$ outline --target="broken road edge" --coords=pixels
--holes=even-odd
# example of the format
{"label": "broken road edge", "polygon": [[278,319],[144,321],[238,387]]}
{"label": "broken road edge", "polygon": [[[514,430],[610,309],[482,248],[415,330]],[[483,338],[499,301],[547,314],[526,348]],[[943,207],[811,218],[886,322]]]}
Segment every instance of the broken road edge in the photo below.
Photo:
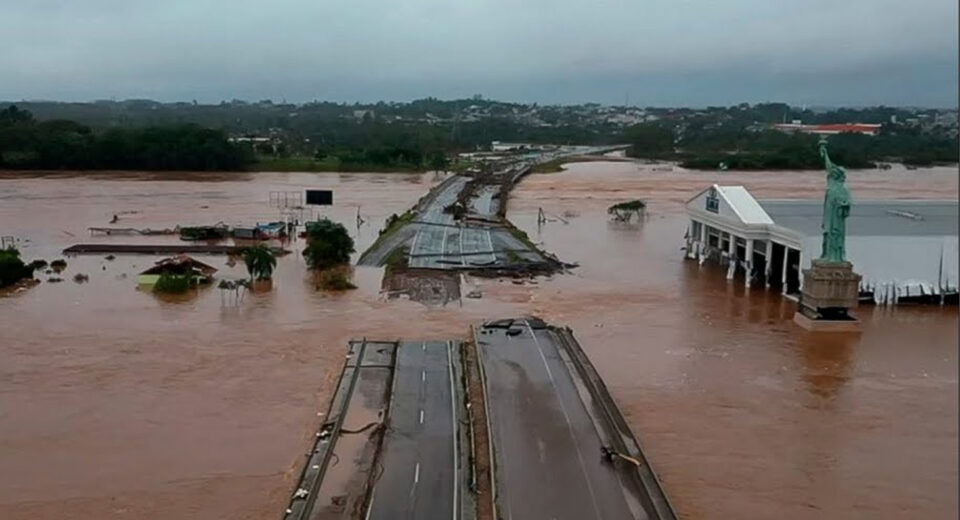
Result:
{"label": "broken road edge", "polygon": [[[559,340],[558,344],[569,357],[574,371],[571,375],[580,380],[599,412],[599,427],[607,432],[611,449],[635,462],[625,468],[643,495],[644,508],[653,520],[676,520],[675,511],[640,444],[596,369],[569,328],[549,325],[537,318],[529,318],[488,321],[479,326],[471,326],[469,340],[450,340],[451,380],[456,417],[455,444],[461,470],[457,484],[461,492],[456,499],[460,518],[467,520],[496,520],[498,516],[496,449],[493,442],[489,411],[488,385],[478,337],[479,329],[487,327],[511,327],[514,321],[528,321],[553,332]],[[347,355],[326,415],[319,428],[282,518],[286,520],[304,520],[310,517],[342,427],[343,418],[353,396],[367,344],[391,344],[394,349],[387,362],[396,365],[397,349],[407,341],[365,339],[349,341]],[[373,483],[368,480],[367,489],[357,491],[363,496],[360,517],[369,512]],[[381,426],[388,429],[393,403],[393,377],[391,373],[391,389]],[[380,462],[381,437],[375,460]]]}

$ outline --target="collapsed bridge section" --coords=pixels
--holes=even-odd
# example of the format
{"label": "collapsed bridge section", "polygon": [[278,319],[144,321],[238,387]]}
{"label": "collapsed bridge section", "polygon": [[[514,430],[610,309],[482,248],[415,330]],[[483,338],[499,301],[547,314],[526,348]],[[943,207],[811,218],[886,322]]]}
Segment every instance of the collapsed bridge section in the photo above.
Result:
{"label": "collapsed bridge section", "polygon": [[490,433],[493,449],[495,507],[503,518],[597,519],[605,518],[675,519],[673,511],[637,442],[599,377],[568,329],[551,328],[536,318],[491,321],[475,329],[475,341],[486,390]]}

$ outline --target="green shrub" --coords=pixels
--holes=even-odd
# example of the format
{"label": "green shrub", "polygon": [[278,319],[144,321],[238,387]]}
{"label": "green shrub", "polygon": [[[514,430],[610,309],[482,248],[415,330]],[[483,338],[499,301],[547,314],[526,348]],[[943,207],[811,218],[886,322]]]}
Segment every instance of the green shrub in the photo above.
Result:
{"label": "green shrub", "polygon": [[190,277],[182,275],[175,275],[165,273],[160,276],[153,288],[153,292],[160,293],[177,294],[187,292],[194,284]]}

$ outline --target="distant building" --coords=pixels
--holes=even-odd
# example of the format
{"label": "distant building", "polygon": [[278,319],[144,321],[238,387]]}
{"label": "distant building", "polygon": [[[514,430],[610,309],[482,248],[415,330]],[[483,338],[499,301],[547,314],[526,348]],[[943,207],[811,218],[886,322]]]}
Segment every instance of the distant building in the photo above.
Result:
{"label": "distant building", "polygon": [[881,129],[881,124],[852,123],[836,124],[805,125],[796,120],[791,123],[776,124],[772,125],[775,129],[786,132],[797,132],[821,135],[831,135],[843,133],[857,133],[866,135],[875,136],[879,134]]}
{"label": "distant building", "polygon": [[494,152],[517,151],[525,150],[529,149],[530,145],[523,143],[509,143],[497,141],[492,141],[490,149]]}
{"label": "distant building", "polygon": [[237,143],[264,144],[270,144],[275,140],[270,137],[263,137],[243,136],[241,137],[231,137],[227,140],[230,142]]}
{"label": "distant building", "polygon": [[[746,285],[757,283],[780,290],[787,295],[797,295],[803,284],[802,269],[810,267],[811,259],[820,257],[822,240],[821,225],[823,200],[757,200],[742,186],[725,186],[713,185],[686,202],[686,212],[690,219],[686,240],[687,258],[717,261],[728,266],[727,278],[744,275]],[[855,200],[847,224],[846,254],[855,271],[863,276],[860,289],[861,296],[880,304],[894,304],[905,299],[956,300],[958,292],[958,202],[926,200]]]}
{"label": "distant building", "polygon": [[363,121],[369,117],[370,121],[371,120],[375,119],[375,110],[354,110],[353,115],[354,119],[358,121]]}
{"label": "distant building", "polygon": [[537,150],[549,150],[556,149],[557,145],[538,144],[526,143],[509,143],[498,141],[492,141],[490,149],[493,152],[511,152]]}

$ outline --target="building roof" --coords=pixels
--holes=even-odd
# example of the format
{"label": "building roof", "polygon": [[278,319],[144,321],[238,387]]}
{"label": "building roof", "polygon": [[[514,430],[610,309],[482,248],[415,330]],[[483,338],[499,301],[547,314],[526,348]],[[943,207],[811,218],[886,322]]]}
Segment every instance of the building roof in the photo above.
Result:
{"label": "building roof", "polygon": [[[851,207],[851,213],[847,220],[847,232],[849,236],[958,236],[958,200],[854,200]],[[823,202],[818,200],[759,200],[758,203],[774,222],[778,225],[808,236],[820,235],[823,210]]]}
{"label": "building roof", "polygon": [[180,272],[188,270],[193,270],[198,271],[205,276],[210,276],[218,270],[185,254],[181,254],[157,261],[154,266],[140,273],[141,275],[154,274],[160,274],[172,272]]}
{"label": "building roof", "polygon": [[748,224],[773,224],[773,221],[764,209],[744,186],[725,186],[713,185],[719,195],[724,198],[743,223]]}
{"label": "building roof", "polygon": [[811,125],[793,122],[795,123],[791,123],[773,124],[774,128],[785,131],[798,131],[817,134],[836,134],[849,132],[853,133],[876,134],[880,132],[882,128],[882,124],[870,123],[852,123],[830,124],[819,124]]}
{"label": "building roof", "polygon": [[881,128],[881,124],[853,123],[847,123],[845,124],[821,124],[813,126],[814,131],[849,132],[878,132]]}

